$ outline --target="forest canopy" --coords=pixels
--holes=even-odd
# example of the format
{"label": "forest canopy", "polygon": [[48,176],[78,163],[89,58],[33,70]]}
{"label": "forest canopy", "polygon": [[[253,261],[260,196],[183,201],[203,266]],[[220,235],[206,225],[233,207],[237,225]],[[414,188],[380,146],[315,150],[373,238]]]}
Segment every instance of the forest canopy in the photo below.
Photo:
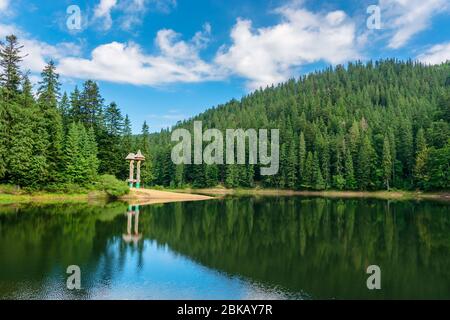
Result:
{"label": "forest canopy", "polygon": [[[239,101],[234,99],[158,133],[149,134],[149,125],[144,121],[141,134],[133,136],[129,119],[114,102],[106,104],[97,83],[89,79],[69,93],[61,92],[59,78],[55,63],[50,60],[42,72],[37,88],[33,88],[27,72],[21,72],[22,48],[16,36],[10,35],[0,45],[0,182],[35,189],[61,190],[70,186],[91,185],[99,182],[99,175],[112,175],[122,180],[127,179],[128,165],[124,159],[128,153],[140,149],[146,157],[142,170],[142,179],[145,186],[196,187],[210,187],[220,185],[233,188],[258,186],[271,188],[324,190],[329,189],[350,190],[411,189],[432,190],[448,190],[450,185],[450,142],[449,138],[450,100],[450,63],[432,66],[410,61],[386,60],[349,63],[345,66],[339,65],[251,93]],[[204,128],[231,129],[280,129],[280,170],[276,176],[260,176],[259,165],[175,165],[171,160],[171,131],[177,128],[192,130],[193,121],[202,121]]]}

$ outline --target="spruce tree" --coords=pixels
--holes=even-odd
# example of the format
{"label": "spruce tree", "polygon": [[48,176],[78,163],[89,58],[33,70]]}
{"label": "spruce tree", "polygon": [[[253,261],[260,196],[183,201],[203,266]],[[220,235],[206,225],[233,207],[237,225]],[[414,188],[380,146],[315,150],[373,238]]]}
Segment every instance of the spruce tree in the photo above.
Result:
{"label": "spruce tree", "polygon": [[103,122],[103,106],[104,100],[100,93],[100,90],[97,83],[91,80],[86,80],[83,85],[83,90],[80,97],[81,111],[80,119],[87,128],[93,126],[97,135],[102,128]]}
{"label": "spruce tree", "polygon": [[[140,140],[139,147],[141,151],[146,158],[146,160],[142,163],[141,172],[141,178],[144,185],[148,186],[152,184],[154,179],[153,168],[153,163],[152,158],[153,156],[150,151],[150,140],[149,127],[145,121],[144,121],[141,134]],[[162,163],[166,162],[166,158],[165,160],[163,156]],[[163,172],[166,173],[170,176],[170,172]],[[168,166],[165,168],[169,168]]]}
{"label": "spruce tree", "polygon": [[345,148],[345,185],[346,189],[350,190],[354,190],[356,187],[356,181],[354,175],[354,169],[352,157],[351,152],[349,148]]}
{"label": "spruce tree", "polygon": [[304,174],[306,158],[307,155],[306,150],[306,145],[303,130],[300,134],[299,151],[299,156],[298,177],[297,181],[300,188],[301,184],[305,183],[305,174]]}
{"label": "spruce tree", "polygon": [[390,183],[392,166],[391,149],[387,135],[384,139],[383,147],[382,160],[382,166],[384,183],[388,191],[390,188]]}
{"label": "spruce tree", "polygon": [[118,177],[123,169],[123,165],[126,151],[122,151],[122,147],[121,143],[122,139],[122,135],[124,128],[124,121],[120,110],[115,102],[111,102],[104,112],[105,129],[99,137],[99,157],[101,165],[100,168],[100,172],[114,175]]}
{"label": "spruce tree", "polygon": [[59,76],[56,72],[56,68],[53,61],[50,61],[41,74],[42,79],[39,83],[38,94],[38,103],[41,111],[44,116],[49,140],[48,149],[46,153],[47,162],[49,166],[50,173],[49,177],[51,182],[57,182],[61,180],[60,176],[62,159],[64,133],[63,122],[61,114],[58,108],[58,99],[60,95],[60,89]]}
{"label": "spruce tree", "polygon": [[44,68],[41,74],[41,81],[39,82],[38,93],[38,101],[43,109],[53,108],[57,108],[60,95],[60,89],[59,76],[56,72],[56,67],[52,59]]}
{"label": "spruce tree", "polygon": [[429,149],[428,149],[424,133],[424,131],[421,127],[418,131],[416,139],[416,153],[414,171],[414,177],[418,186],[422,188],[426,188],[428,183],[429,177],[427,171],[427,164],[429,156]]}
{"label": "spruce tree", "polygon": [[368,190],[372,183],[371,179],[373,167],[373,157],[374,151],[368,134],[364,135],[362,143],[360,147],[357,165],[357,170],[358,174],[357,178],[358,182],[358,185],[361,190]]}
{"label": "spruce tree", "polygon": [[309,151],[307,155],[304,169],[304,173],[305,187],[310,188],[313,186],[314,173],[313,162],[313,155],[311,151]]}
{"label": "spruce tree", "polygon": [[5,95],[7,100],[19,93],[20,86],[21,80],[20,63],[24,57],[20,55],[23,48],[19,43],[17,37],[14,35],[10,35],[6,37],[5,42],[0,42],[0,86],[3,87]]}
{"label": "spruce tree", "polygon": [[81,148],[81,144],[80,125],[73,122],[70,126],[66,137],[64,151],[64,177],[65,181],[73,183],[78,183],[84,181],[84,177],[83,173],[85,166],[84,159]]}

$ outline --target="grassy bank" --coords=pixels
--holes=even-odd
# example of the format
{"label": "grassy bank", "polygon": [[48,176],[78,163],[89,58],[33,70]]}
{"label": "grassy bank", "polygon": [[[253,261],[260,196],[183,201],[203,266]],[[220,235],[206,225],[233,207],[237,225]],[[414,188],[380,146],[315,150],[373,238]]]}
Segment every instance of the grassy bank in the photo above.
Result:
{"label": "grassy bank", "polygon": [[96,181],[90,184],[82,186],[68,183],[50,185],[40,190],[22,188],[11,185],[0,185],[0,204],[8,204],[33,202],[45,204],[62,203],[74,203],[100,201],[104,202],[112,199],[116,199],[129,193],[129,189],[126,182],[120,181],[114,177],[109,175],[98,176]]}
{"label": "grassy bank", "polygon": [[68,203],[76,203],[99,202],[104,202],[108,201],[109,197],[107,193],[103,192],[95,192],[80,194],[65,194],[57,193],[37,192],[39,193],[25,194],[8,194],[0,193],[0,205],[18,204],[27,203],[51,204]]}

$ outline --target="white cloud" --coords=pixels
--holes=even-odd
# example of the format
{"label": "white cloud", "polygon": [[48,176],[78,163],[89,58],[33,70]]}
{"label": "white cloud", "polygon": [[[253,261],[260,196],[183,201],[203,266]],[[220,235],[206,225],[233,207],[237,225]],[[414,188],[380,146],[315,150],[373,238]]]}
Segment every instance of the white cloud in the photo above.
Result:
{"label": "white cloud", "polygon": [[3,11],[4,11],[8,8],[9,4],[9,0],[0,0],[0,12]]}
{"label": "white cloud", "polygon": [[448,43],[444,43],[436,45],[432,47],[424,53],[418,56],[417,58],[418,60],[427,64],[439,64],[448,61],[450,61],[450,42],[446,42]]}
{"label": "white cloud", "polygon": [[[162,29],[157,34],[155,43],[160,52],[156,55],[145,54],[139,45],[132,42],[127,43],[113,42],[99,46],[92,51],[91,59],[85,59],[74,57],[61,58],[58,65],[58,71],[64,76],[84,79],[89,78],[96,80],[102,80],[114,82],[154,86],[178,82],[197,82],[215,79],[219,77],[214,68],[199,57],[199,51],[201,47],[196,40],[198,35],[189,41],[180,40],[180,35],[169,29]],[[207,37],[208,29],[202,32],[203,37]]]}
{"label": "white cloud", "polygon": [[94,12],[94,17],[98,19],[102,19],[103,21],[103,26],[106,30],[111,28],[112,24],[111,12],[113,8],[117,5],[117,0],[100,0],[99,4],[95,7]]}
{"label": "white cloud", "polygon": [[232,45],[221,49],[215,60],[218,64],[233,74],[239,75],[249,79],[248,85],[250,89],[281,82],[292,76],[296,67],[322,60],[334,64],[342,63],[360,56],[357,49],[355,26],[343,11],[337,11],[321,14],[286,6],[277,10],[284,20],[280,23],[270,27],[253,30],[251,21],[239,18],[231,33]]}
{"label": "white cloud", "polygon": [[116,10],[118,14],[117,23],[122,29],[129,30],[133,27],[142,23],[143,18],[148,11],[153,11],[165,13],[169,13],[177,4],[176,0],[100,0],[100,1],[94,10],[94,19],[101,20],[103,24],[103,29],[108,30],[112,27],[113,23],[112,15],[112,11]]}
{"label": "white cloud", "polygon": [[[43,69],[50,59],[57,60],[69,55],[74,56],[78,56],[81,52],[81,48],[74,43],[64,42],[53,45],[33,39],[30,35],[13,25],[0,24],[0,39],[3,39],[7,36],[13,34],[18,37],[19,44],[24,46],[21,53],[23,57],[21,68],[25,71],[31,71],[32,73],[39,74]],[[30,78],[31,78],[35,75],[32,74]]]}
{"label": "white cloud", "polygon": [[73,43],[69,43],[65,42],[55,45],[51,45],[47,43],[38,41],[33,39],[26,39],[28,38],[21,39],[19,38],[20,43],[24,46],[22,53],[24,56],[22,66],[24,70],[29,70],[32,72],[41,72],[50,59],[57,60],[69,55],[75,56],[80,54],[80,48]]}
{"label": "white cloud", "polygon": [[433,16],[450,8],[448,0],[380,0],[381,14],[383,29],[391,30],[392,34],[388,44],[388,48],[397,49],[405,45],[413,36],[429,27]]}
{"label": "white cloud", "polygon": [[7,36],[13,34],[18,34],[18,32],[19,32],[17,28],[11,25],[7,25],[3,24],[0,23],[0,39],[2,40]]}

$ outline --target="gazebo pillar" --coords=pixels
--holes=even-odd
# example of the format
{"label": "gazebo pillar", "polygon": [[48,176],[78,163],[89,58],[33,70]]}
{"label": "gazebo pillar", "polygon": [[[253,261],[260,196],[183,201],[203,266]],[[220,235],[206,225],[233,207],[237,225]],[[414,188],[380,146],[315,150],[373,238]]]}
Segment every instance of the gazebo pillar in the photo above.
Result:
{"label": "gazebo pillar", "polygon": [[136,188],[140,188],[141,179],[140,175],[141,169],[140,171],[141,165],[141,160],[137,161],[137,171],[136,184]]}
{"label": "gazebo pillar", "polygon": [[129,181],[129,185],[131,189],[133,187],[134,177],[134,160],[131,160],[130,163]]}
{"label": "gazebo pillar", "polygon": [[145,161],[145,158],[139,149],[138,152],[136,154],[134,159],[137,161],[137,173],[136,184],[136,188],[140,188],[141,184],[141,165],[142,161]]}

